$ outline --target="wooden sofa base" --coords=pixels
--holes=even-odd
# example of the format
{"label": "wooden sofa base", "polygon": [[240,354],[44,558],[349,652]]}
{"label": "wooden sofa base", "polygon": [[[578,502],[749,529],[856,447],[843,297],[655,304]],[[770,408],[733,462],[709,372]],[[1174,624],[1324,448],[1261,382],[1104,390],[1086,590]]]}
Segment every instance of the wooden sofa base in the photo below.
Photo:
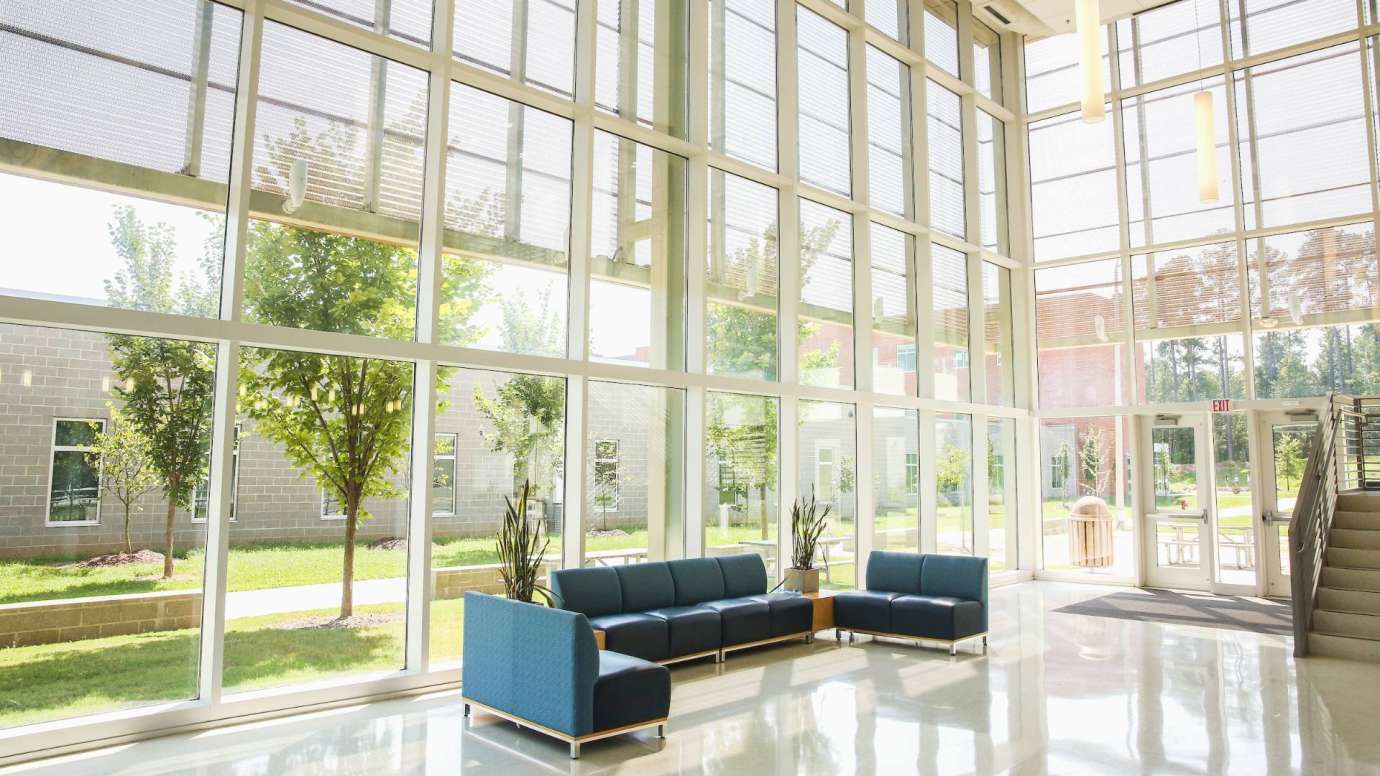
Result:
{"label": "wooden sofa base", "polygon": [[935,642],[948,645],[950,656],[956,656],[958,643],[981,638],[982,654],[987,654],[988,648],[988,636],[991,631],[986,631],[954,640],[950,640],[932,637],[923,637],[906,634],[894,633],[860,629],[854,629],[838,625],[835,630],[836,640],[842,640],[842,632],[848,632],[850,644],[854,639],[854,634],[860,634],[894,639],[919,643],[923,641]]}
{"label": "wooden sofa base", "polygon": [[515,723],[520,727],[525,727],[566,742],[570,745],[570,759],[578,759],[580,755],[580,748],[582,744],[648,728],[657,727],[657,738],[664,738],[664,727],[669,719],[665,717],[635,724],[591,733],[581,736],[572,736],[531,721],[517,715],[499,710],[495,708],[462,696],[465,717],[470,716],[471,707],[479,708],[488,713]]}
{"label": "wooden sofa base", "polygon": [[716,663],[722,662],[722,657],[721,650],[717,649],[713,649],[656,661],[660,665],[668,665],[713,656]]}
{"label": "wooden sofa base", "polygon": [[721,656],[718,662],[723,662],[729,652],[741,650],[776,643],[798,639],[802,639],[807,643],[812,643],[814,631],[803,631],[781,636],[724,647],[720,651]]}

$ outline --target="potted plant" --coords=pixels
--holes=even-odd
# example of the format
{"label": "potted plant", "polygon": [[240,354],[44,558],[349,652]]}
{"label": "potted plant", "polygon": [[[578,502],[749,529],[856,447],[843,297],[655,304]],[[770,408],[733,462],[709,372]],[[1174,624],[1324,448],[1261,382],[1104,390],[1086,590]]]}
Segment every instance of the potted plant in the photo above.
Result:
{"label": "potted plant", "polygon": [[549,546],[549,537],[543,531],[544,520],[528,521],[527,516],[527,506],[531,487],[529,481],[524,481],[516,504],[505,496],[506,512],[499,532],[497,550],[500,563],[500,571],[507,598],[531,603],[534,595],[540,593],[549,604],[555,599],[551,591],[539,582],[545,554]]}
{"label": "potted plant", "polygon": [[813,563],[819,538],[827,528],[827,519],[831,508],[827,504],[820,512],[812,489],[810,500],[797,499],[792,506],[791,513],[793,544],[792,565],[786,570],[784,584],[785,588],[805,593],[819,591],[819,571],[813,567]]}

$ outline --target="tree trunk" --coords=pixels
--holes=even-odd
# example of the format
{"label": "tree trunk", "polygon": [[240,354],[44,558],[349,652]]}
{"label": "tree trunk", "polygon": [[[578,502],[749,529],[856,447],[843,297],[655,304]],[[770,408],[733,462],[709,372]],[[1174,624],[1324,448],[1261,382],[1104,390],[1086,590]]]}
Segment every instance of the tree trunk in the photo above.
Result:
{"label": "tree trunk", "polygon": [[760,486],[761,506],[762,517],[760,538],[764,540],[768,538],[769,532],[769,517],[767,505],[767,486],[764,484]]}
{"label": "tree trunk", "polygon": [[347,619],[353,615],[353,588],[355,545],[359,505],[357,499],[349,498],[347,502],[346,513],[346,530],[343,561],[340,619]]}
{"label": "tree trunk", "polygon": [[[174,556],[175,542],[174,533],[177,505],[175,499],[169,497],[167,506],[165,526],[165,544],[163,579],[171,579],[174,574]],[[170,483],[169,491],[176,492],[179,483],[174,481]]]}
{"label": "tree trunk", "polygon": [[131,527],[131,518],[129,504],[124,504],[124,537],[126,554],[132,554]]}

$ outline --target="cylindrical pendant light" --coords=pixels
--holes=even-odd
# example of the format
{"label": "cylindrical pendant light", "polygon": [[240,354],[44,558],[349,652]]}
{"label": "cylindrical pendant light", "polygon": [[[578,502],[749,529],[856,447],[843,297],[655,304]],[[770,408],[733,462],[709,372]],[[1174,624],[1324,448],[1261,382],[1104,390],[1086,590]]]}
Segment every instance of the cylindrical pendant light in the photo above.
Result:
{"label": "cylindrical pendant light", "polygon": [[1099,34],[1101,34],[1099,0],[1075,0],[1075,24],[1079,41],[1080,57],[1079,68],[1083,83],[1083,93],[1081,103],[1083,121],[1090,123],[1101,122],[1105,117]]}
{"label": "cylindrical pendant light", "polygon": [[1212,94],[1208,91],[1198,91],[1194,98],[1197,167],[1200,198],[1203,203],[1216,202],[1219,197]]}

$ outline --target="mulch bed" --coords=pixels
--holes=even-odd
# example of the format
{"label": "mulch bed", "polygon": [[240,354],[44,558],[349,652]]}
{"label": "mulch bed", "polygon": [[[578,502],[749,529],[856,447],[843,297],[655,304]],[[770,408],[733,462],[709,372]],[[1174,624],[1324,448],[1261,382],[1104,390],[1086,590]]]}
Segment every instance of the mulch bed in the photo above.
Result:
{"label": "mulch bed", "polygon": [[367,549],[374,550],[406,550],[406,539],[402,538],[391,537],[374,541],[367,545]]}
{"label": "mulch bed", "polygon": [[112,567],[136,564],[162,564],[164,560],[163,554],[147,549],[142,549],[132,553],[119,553],[96,556],[74,564],[75,567],[84,568],[95,568]]}
{"label": "mulch bed", "polygon": [[402,613],[392,614],[372,613],[374,614],[358,614],[345,619],[341,619],[337,617],[315,617],[295,620],[274,625],[272,629],[281,630],[336,630],[362,628],[386,624],[403,620]]}

